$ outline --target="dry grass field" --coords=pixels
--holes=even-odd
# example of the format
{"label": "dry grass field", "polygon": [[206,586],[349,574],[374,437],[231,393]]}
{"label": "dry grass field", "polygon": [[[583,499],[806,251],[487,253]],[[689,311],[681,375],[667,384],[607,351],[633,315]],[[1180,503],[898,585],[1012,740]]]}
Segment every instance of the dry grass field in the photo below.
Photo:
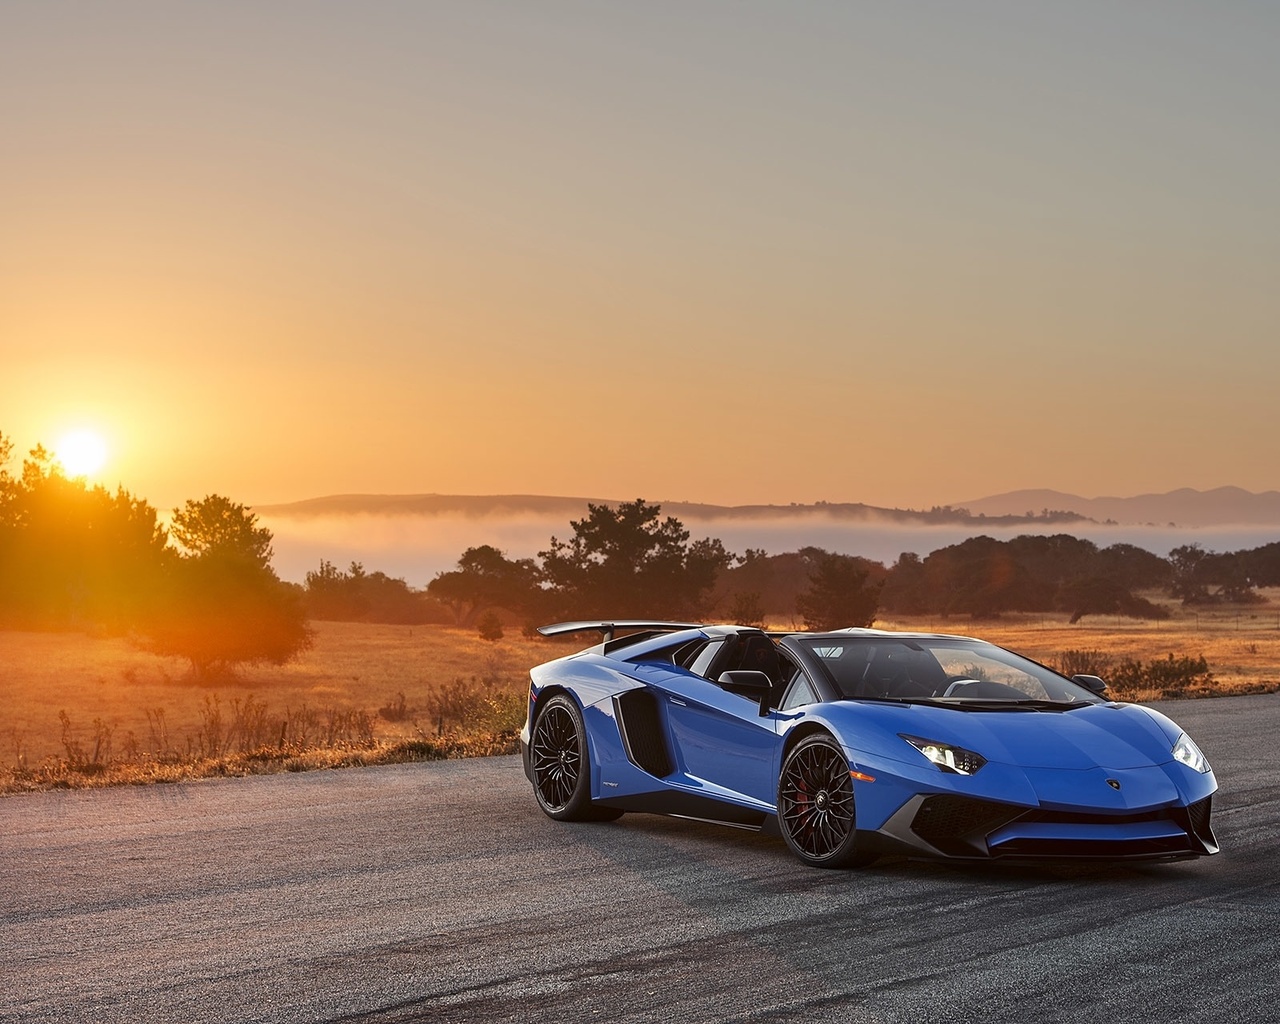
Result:
{"label": "dry grass field", "polygon": [[[885,619],[876,621],[876,627],[926,630],[976,636],[1014,650],[1043,663],[1054,666],[1065,651],[1100,651],[1118,661],[1125,659],[1147,662],[1172,655],[1177,658],[1205,657],[1216,681],[1215,691],[1223,695],[1280,690],[1280,590],[1265,591],[1272,599],[1268,604],[1193,611],[1170,605],[1171,619],[1162,621],[1144,621],[1115,616],[1095,616],[1070,625],[1065,615],[1039,614],[1007,614],[994,621],[973,622],[963,619]],[[1159,694],[1127,694],[1132,699],[1155,699]]]}
{"label": "dry grass field", "polygon": [[[314,646],[290,665],[243,667],[235,677],[208,684],[191,680],[186,661],[141,652],[123,638],[64,633],[0,632],[0,791],[45,787],[50,784],[86,785],[273,770],[513,750],[515,732],[524,716],[528,667],[571,650],[562,644],[511,635],[497,642],[481,641],[474,632],[438,626],[392,626],[317,621]],[[144,762],[146,771],[125,770]],[[265,757],[264,750],[288,756]]]}
{"label": "dry grass field", "polygon": [[[0,793],[37,788],[157,781],[211,774],[235,774],[510,751],[523,714],[529,667],[575,649],[574,644],[524,638],[514,629],[496,643],[480,640],[473,631],[441,626],[401,626],[316,622],[314,647],[288,666],[244,667],[235,678],[207,685],[190,680],[185,662],[141,652],[121,638],[62,633],[0,632]],[[1097,617],[1072,626],[1061,615],[1008,616],[988,623],[963,620],[880,620],[875,625],[977,635],[1053,665],[1064,651],[1099,651],[1118,659],[1206,658],[1220,693],[1260,692],[1280,689],[1280,602],[1199,614],[1177,609],[1173,619],[1159,623]],[[1124,696],[1145,700],[1159,693],[1133,693]]]}

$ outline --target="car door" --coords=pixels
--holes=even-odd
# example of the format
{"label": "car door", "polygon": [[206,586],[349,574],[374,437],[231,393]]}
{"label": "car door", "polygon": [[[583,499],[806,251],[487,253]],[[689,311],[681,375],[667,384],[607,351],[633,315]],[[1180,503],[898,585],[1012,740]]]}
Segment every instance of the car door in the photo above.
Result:
{"label": "car door", "polygon": [[[671,746],[680,772],[687,778],[686,785],[712,796],[719,792],[747,797],[750,801],[773,806],[777,786],[778,716],[774,710],[761,717],[757,701],[725,690],[698,672],[713,671],[733,653],[728,650],[711,650],[694,662],[689,671],[668,678],[666,687],[667,717]],[[737,638],[731,637],[711,644],[732,644]]]}

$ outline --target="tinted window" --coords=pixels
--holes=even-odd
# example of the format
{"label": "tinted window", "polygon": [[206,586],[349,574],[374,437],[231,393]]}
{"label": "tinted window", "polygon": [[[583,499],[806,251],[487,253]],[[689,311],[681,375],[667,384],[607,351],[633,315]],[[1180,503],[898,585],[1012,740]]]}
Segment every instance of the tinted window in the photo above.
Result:
{"label": "tinted window", "polygon": [[817,697],[808,679],[801,673],[797,673],[787,691],[779,709],[785,711],[817,702]]}
{"label": "tinted window", "polygon": [[1071,704],[1100,701],[1095,695],[1050,670],[1006,650],[980,641],[945,638],[850,637],[824,637],[805,642],[843,697],[857,699],[936,699],[942,701],[1042,701]]}
{"label": "tinted window", "polygon": [[705,677],[707,671],[713,661],[724,645],[724,639],[717,639],[707,643],[688,667],[692,673]]}

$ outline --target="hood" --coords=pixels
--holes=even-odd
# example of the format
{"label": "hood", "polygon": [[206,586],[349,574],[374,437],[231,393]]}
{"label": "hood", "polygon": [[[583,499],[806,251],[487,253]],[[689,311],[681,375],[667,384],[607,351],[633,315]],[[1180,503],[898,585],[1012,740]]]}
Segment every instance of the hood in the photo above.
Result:
{"label": "hood", "polygon": [[[1134,705],[1099,704],[1068,711],[967,711],[923,705],[877,706],[872,714],[881,728],[972,749],[990,761],[1022,767],[1079,770],[1102,768],[1121,770],[1164,764],[1172,760],[1171,742],[1145,709]],[[866,716],[870,705],[862,705],[862,716]]]}

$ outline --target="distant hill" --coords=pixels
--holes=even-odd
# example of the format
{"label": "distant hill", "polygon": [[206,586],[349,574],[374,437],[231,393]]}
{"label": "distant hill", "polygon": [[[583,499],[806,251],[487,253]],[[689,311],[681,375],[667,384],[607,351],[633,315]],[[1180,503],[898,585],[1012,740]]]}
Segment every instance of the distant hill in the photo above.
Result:
{"label": "distant hill", "polygon": [[1095,521],[1162,526],[1197,527],[1236,525],[1280,525],[1280,492],[1270,491],[1258,494],[1235,487],[1223,487],[1205,491],[1184,488],[1160,494],[1147,494],[1130,497],[1108,497],[1088,498],[1047,489],[1023,490],[957,503],[957,507],[966,509],[975,515],[1003,516],[1047,509],[1071,512]]}
{"label": "distant hill", "polygon": [[585,512],[588,502],[598,503],[599,499],[530,495],[489,495],[485,496],[426,494],[401,495],[345,494],[319,497],[290,503],[254,506],[254,512],[264,516],[296,518],[361,515],[460,515],[478,518],[529,513],[544,515],[563,514],[567,516],[577,516]]}
{"label": "distant hill", "polygon": [[[283,504],[254,506],[254,512],[265,517],[298,519],[368,515],[383,516],[462,516],[470,518],[510,517],[522,515],[562,516],[566,521],[586,516],[588,503],[617,505],[617,499],[528,495],[444,495],[438,494],[392,495],[351,494],[327,496]],[[926,511],[881,508],[858,503],[833,503],[725,506],[701,503],[657,501],[664,514],[691,521],[731,520],[736,521],[833,519],[846,522],[890,522],[907,525],[979,524],[997,526],[1052,522],[1069,523],[1083,521],[1083,515],[1067,511],[1046,517],[1038,511],[1029,517],[1023,509],[1011,514],[988,515],[949,507],[936,507]]]}
{"label": "distant hill", "polygon": [[[1161,494],[1088,498],[1049,489],[1027,489],[921,510],[886,508],[859,503],[769,504],[727,506],[703,503],[658,501],[664,514],[691,521],[782,521],[821,518],[847,522],[890,522],[902,525],[967,525],[1016,526],[1025,522],[1042,528],[1048,523],[1092,522],[1189,528],[1221,526],[1280,526],[1280,491],[1256,494],[1233,486],[1204,491],[1185,488]],[[618,505],[618,499],[535,495],[349,494],[327,496],[282,504],[254,506],[255,513],[274,518],[299,519],[366,515],[385,516],[445,516],[483,518],[529,515],[562,517],[566,521],[586,515],[588,503]]]}

